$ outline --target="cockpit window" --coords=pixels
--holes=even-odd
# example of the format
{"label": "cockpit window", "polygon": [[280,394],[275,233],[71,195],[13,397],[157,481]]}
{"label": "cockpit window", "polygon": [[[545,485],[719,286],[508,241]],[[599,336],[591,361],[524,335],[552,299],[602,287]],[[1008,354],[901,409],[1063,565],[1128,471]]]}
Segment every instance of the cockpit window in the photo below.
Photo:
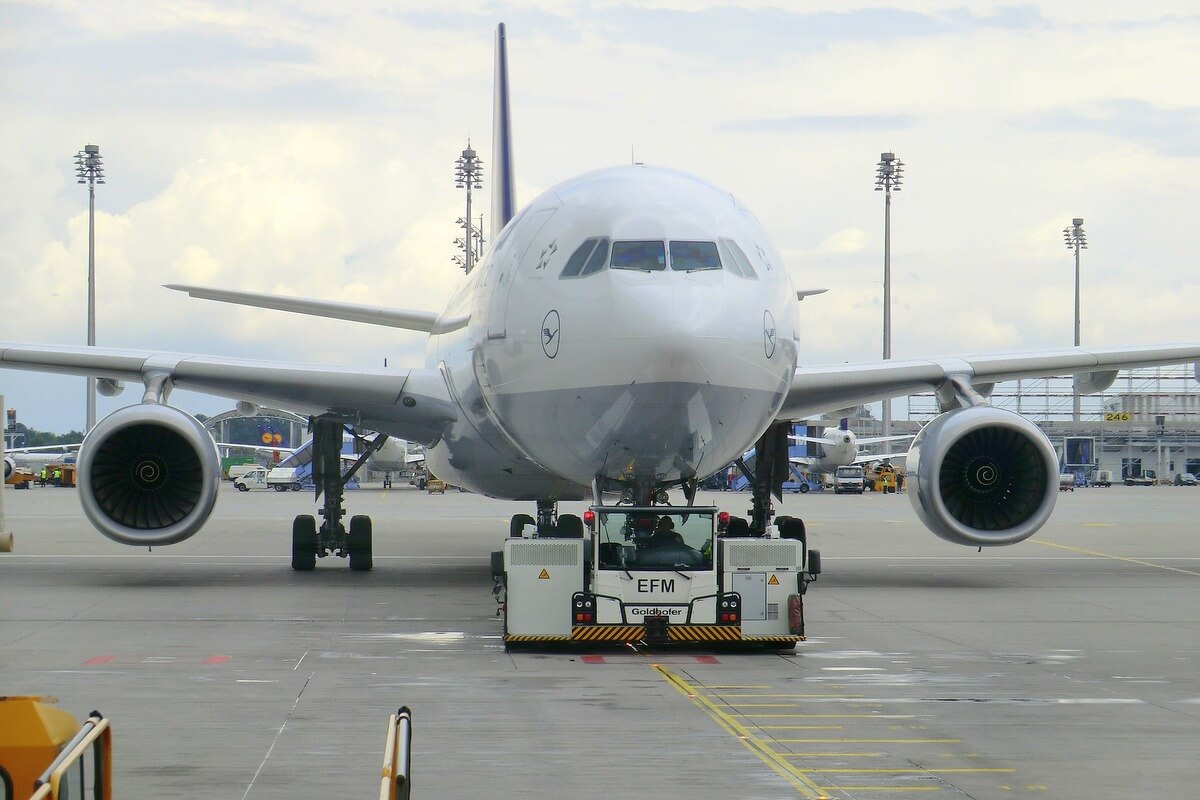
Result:
{"label": "cockpit window", "polygon": [[717,247],[714,242],[690,241],[671,241],[669,244],[671,267],[674,271],[719,270],[722,266]]}
{"label": "cockpit window", "polygon": [[611,269],[617,269],[651,271],[665,271],[666,261],[665,245],[663,241],[624,241],[612,243]]}
{"label": "cockpit window", "polygon": [[581,275],[590,275],[603,269],[608,262],[609,242],[608,238],[601,238],[582,271]]}
{"label": "cockpit window", "polygon": [[757,274],[745,254],[737,244],[732,239],[720,239],[719,244],[722,252],[725,256],[730,271],[747,278],[757,278]]}
{"label": "cockpit window", "polygon": [[569,258],[565,267],[559,277],[571,277],[579,275],[599,239],[595,238],[591,238],[584,241],[576,251]]}
{"label": "cockpit window", "polygon": [[609,246],[608,238],[594,237],[588,239],[572,254],[563,270],[560,274],[560,278],[580,277],[590,275],[603,269],[607,263]]}

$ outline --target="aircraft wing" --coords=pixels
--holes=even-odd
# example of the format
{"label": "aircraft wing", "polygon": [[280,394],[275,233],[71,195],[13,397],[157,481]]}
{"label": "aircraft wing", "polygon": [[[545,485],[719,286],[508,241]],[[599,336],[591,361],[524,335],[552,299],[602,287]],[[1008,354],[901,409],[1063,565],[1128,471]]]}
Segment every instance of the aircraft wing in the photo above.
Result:
{"label": "aircraft wing", "polygon": [[907,453],[895,453],[891,454],[879,454],[863,455],[856,457],[852,463],[857,464],[865,464],[888,460],[893,461],[902,460],[907,457]]}
{"label": "aircraft wing", "polygon": [[166,378],[167,386],[264,404],[276,404],[302,414],[317,415],[328,413],[342,415],[364,427],[387,430],[393,434],[428,446],[437,442],[448,424],[456,418],[456,409],[441,371],[429,369],[371,369],[344,366],[264,361],[150,351],[68,346],[32,345],[0,342],[0,367],[93,377],[138,384],[157,375]]}
{"label": "aircraft wing", "polygon": [[69,444],[36,446],[32,447],[10,448],[5,449],[5,454],[32,454],[44,452],[64,452],[79,449],[81,443],[71,443]]}
{"label": "aircraft wing", "polygon": [[786,420],[812,416],[822,411],[939,389],[958,377],[981,389],[999,382],[1038,377],[1073,374],[1076,386],[1081,393],[1103,392],[1115,379],[1117,371],[1136,367],[1161,366],[1200,361],[1200,342],[1117,348],[1070,348],[1012,353],[949,356],[918,360],[894,360],[796,368],[786,400],[776,418]]}

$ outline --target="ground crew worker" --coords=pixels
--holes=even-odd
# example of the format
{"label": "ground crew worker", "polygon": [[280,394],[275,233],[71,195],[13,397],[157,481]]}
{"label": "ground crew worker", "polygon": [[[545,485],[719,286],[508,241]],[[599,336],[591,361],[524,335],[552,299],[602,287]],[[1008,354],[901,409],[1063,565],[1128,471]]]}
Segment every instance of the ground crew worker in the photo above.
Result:
{"label": "ground crew worker", "polygon": [[53,472],[53,482],[56,487],[61,487],[62,483],[61,479],[62,475],[61,469],[56,468]]}
{"label": "ground crew worker", "polygon": [[49,472],[48,467],[43,467],[39,475],[39,484],[41,487],[45,487],[49,479]]}

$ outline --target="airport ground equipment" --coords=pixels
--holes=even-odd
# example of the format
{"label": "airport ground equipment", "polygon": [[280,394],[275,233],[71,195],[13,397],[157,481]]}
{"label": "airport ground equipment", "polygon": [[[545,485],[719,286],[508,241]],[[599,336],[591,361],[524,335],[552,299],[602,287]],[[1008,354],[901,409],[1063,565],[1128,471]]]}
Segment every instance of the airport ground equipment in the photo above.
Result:
{"label": "airport ground equipment", "polygon": [[1076,477],[1074,473],[1061,473],[1059,476],[1059,491],[1073,491],[1076,484]]}
{"label": "airport ground equipment", "polygon": [[53,706],[54,698],[32,697],[0,697],[0,797],[11,798],[90,800],[107,800],[112,797],[111,732],[108,721],[95,710],[81,726],[72,715]]}
{"label": "airport ground equipment", "polygon": [[668,644],[726,642],[787,648],[804,639],[803,595],[820,570],[818,552],[808,551],[802,521],[783,516],[761,536],[752,536],[748,520],[729,516],[710,506],[591,506],[582,518],[561,514],[554,532],[538,536],[536,526],[522,525],[518,530],[535,534],[506,539],[503,551],[493,554],[493,570],[503,618],[505,644],[585,642]]}
{"label": "airport ground equipment", "polygon": [[1158,483],[1157,474],[1155,470],[1145,470],[1138,476],[1126,476],[1123,480],[1124,486],[1152,486]]}
{"label": "airport ground equipment", "polygon": [[863,494],[865,486],[863,469],[861,465],[837,466],[834,476],[834,494],[848,493]]}
{"label": "airport ground equipment", "polygon": [[411,793],[411,759],[412,725],[411,710],[403,705],[397,712],[389,716],[379,795],[379,800],[409,800]]}
{"label": "airport ground equipment", "polygon": [[17,468],[5,478],[4,483],[13,486],[17,489],[29,489],[35,478],[35,474],[21,468]]}

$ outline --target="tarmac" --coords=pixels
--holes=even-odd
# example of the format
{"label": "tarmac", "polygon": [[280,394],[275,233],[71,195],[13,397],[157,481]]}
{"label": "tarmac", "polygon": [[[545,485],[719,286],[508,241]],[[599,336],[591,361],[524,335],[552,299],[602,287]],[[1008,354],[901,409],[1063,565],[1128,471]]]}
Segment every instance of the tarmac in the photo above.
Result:
{"label": "tarmac", "polygon": [[[290,519],[313,510],[311,494],[238,493],[226,485],[207,527],[185,543],[149,552],[114,544],[90,529],[72,489],[6,490],[8,527],[15,532],[16,552],[0,555],[0,694],[50,694],[79,718],[99,708],[114,724],[116,797],[308,798],[377,796],[387,716],[402,704],[414,709],[413,797],[810,798],[1196,796],[1200,732],[1200,489],[1188,487],[1085,489],[1062,494],[1052,520],[1032,541],[980,552],[941,541],[920,526],[904,496],[788,495],[780,512],[804,517],[826,570],[805,597],[809,640],[787,655],[708,649],[642,651],[631,648],[505,652],[489,574],[489,552],[500,547],[510,515],[530,508],[452,491],[432,496],[406,486],[347,493],[348,509],[375,518],[375,570],[352,574],[341,559],[322,559],[312,574],[289,570]],[[700,499],[743,514],[749,495],[713,492]]]}

